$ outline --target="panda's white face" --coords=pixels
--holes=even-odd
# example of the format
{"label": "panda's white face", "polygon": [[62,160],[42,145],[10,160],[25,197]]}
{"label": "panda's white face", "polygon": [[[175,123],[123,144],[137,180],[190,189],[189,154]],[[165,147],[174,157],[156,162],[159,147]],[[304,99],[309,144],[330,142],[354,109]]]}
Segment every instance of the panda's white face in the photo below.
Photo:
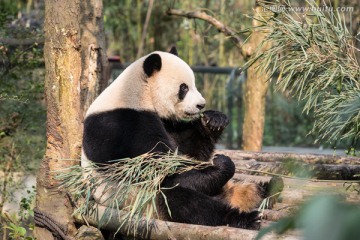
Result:
{"label": "panda's white face", "polygon": [[198,91],[195,85],[195,79],[193,71],[185,62],[175,55],[167,52],[155,52],[139,59],[129,66],[109,87],[105,89],[95,101],[91,105],[86,114],[87,115],[99,112],[110,111],[114,109],[126,108],[156,112],[162,118],[189,119],[196,117],[205,106],[205,100]]}
{"label": "panda's white face", "polygon": [[175,55],[167,53],[159,52],[162,62],[160,70],[156,72],[147,80],[150,87],[151,98],[155,111],[163,118],[190,119],[198,116],[201,111],[205,106],[205,100],[196,88],[194,74],[190,67],[185,62]]}

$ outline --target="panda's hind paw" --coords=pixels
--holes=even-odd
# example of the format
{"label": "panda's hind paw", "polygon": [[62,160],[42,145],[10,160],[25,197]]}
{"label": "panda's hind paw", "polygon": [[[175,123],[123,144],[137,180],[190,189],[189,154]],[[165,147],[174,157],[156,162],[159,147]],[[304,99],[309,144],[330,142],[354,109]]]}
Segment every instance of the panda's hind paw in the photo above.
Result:
{"label": "panda's hind paw", "polygon": [[233,177],[233,176],[235,172],[235,165],[233,161],[229,157],[222,154],[216,154],[213,159],[213,162],[215,166],[216,166],[223,171],[229,174],[230,175],[229,178]]}
{"label": "panda's hind paw", "polygon": [[254,211],[247,213],[248,212],[244,212],[240,213],[240,219],[238,222],[236,227],[241,228],[253,230],[259,230],[261,225],[261,216],[260,212],[256,211]]}
{"label": "panda's hind paw", "polygon": [[216,132],[220,132],[224,130],[229,123],[229,120],[227,116],[221,112],[213,110],[208,110],[203,113],[202,122],[203,126],[204,126],[211,131]]}

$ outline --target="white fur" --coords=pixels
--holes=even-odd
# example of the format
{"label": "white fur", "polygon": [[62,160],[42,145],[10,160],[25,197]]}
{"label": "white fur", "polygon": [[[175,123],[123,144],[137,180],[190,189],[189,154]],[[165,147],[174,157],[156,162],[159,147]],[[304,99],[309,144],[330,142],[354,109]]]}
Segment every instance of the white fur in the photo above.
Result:
{"label": "white fur", "polygon": [[[129,108],[139,110],[145,110],[157,112],[161,118],[176,118],[180,119],[190,117],[185,113],[192,114],[200,113],[196,106],[205,104],[205,100],[201,95],[196,88],[194,74],[190,67],[182,60],[178,57],[169,53],[156,51],[150,54],[156,53],[160,55],[162,62],[162,66],[160,71],[154,73],[148,80],[143,70],[143,63],[147,56],[140,58],[128,67],[110,86],[105,89],[93,103],[87,111],[86,116],[93,113],[107,111],[119,108]],[[183,100],[179,101],[178,96],[179,88],[182,83],[188,84],[189,90]]]}

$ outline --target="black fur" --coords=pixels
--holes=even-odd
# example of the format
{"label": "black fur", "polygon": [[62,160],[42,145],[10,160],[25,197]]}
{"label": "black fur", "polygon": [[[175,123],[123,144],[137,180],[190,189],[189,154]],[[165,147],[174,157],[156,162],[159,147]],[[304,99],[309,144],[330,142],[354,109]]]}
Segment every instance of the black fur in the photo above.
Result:
{"label": "black fur", "polygon": [[145,59],[143,65],[143,69],[145,73],[148,77],[151,77],[154,73],[155,72],[160,71],[160,70],[162,66],[162,62],[161,58],[159,54],[151,54]]}
{"label": "black fur", "polygon": [[183,100],[188,92],[189,90],[188,84],[187,86],[185,83],[182,83],[179,88],[178,96],[179,100]]}
{"label": "black fur", "polygon": [[172,46],[169,52],[170,53],[174,55],[178,56],[178,52],[175,46]]}
{"label": "black fur", "polygon": [[180,152],[201,161],[209,161],[215,147],[215,144],[220,137],[223,131],[229,122],[227,117],[223,113],[216,111],[209,110],[203,113],[204,117],[201,119],[196,119],[188,122],[184,121],[178,121],[163,119],[164,124],[166,131],[170,134],[177,144]]}
{"label": "black fur", "polygon": [[230,225],[228,226],[250,229],[259,229],[258,219],[259,220],[258,212],[256,211],[249,213],[241,213],[236,209],[231,208],[227,205],[215,200],[204,194],[184,187],[177,187],[164,190],[163,191],[167,197],[167,203],[171,211],[171,218],[167,211],[167,207],[163,197],[159,196],[158,199],[158,204],[161,212],[159,213],[166,219],[177,222],[202,225],[213,226]]}
{"label": "black fur", "polygon": [[181,174],[177,174],[167,177],[163,183],[164,187],[172,187],[177,185],[184,188],[191,189],[197,192],[200,192],[209,196],[214,196],[220,193],[223,187],[233,176],[235,172],[235,166],[229,157],[222,155],[216,155],[213,160],[214,166],[209,167],[201,170],[191,170]]}
{"label": "black fur", "polygon": [[84,125],[83,148],[88,158],[97,163],[103,163],[109,161],[128,157],[132,158],[150,151],[168,152],[169,149],[174,150],[177,146],[165,129],[162,122],[155,113],[144,111],[138,111],[130,109],[117,109],[111,111],[90,115],[85,120]]}
{"label": "black fur", "polygon": [[[215,111],[205,111],[203,119],[197,119],[189,122],[164,119],[160,119],[156,113],[126,109],[118,109],[110,111],[94,114],[87,117],[84,123],[83,149],[88,158],[97,163],[105,163],[106,161],[128,157],[134,157],[150,151],[155,152],[165,152],[178,148],[180,153],[202,161],[209,161],[214,148],[215,143],[228,123],[227,117],[222,113]],[[163,197],[159,196],[158,201],[159,210],[165,220],[213,226],[224,225],[254,229],[259,227],[257,212],[243,213],[231,208],[225,204],[212,198],[221,192],[223,187],[234,174],[235,167],[231,159],[223,155],[216,155],[213,160],[214,165],[202,170],[193,170],[180,174],[168,176],[162,184],[171,212],[169,217]]]}

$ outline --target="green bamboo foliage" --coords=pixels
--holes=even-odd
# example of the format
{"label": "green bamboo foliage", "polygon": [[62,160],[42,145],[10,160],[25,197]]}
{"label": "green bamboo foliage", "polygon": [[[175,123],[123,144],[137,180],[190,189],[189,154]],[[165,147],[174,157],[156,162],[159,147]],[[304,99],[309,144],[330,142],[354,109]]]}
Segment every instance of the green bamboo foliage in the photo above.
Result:
{"label": "green bamboo foliage", "polygon": [[274,44],[272,48],[264,52],[257,51],[255,55],[246,65],[250,65],[259,59],[259,70],[268,72],[271,79],[276,79],[277,90],[288,91],[299,99],[305,101],[304,112],[313,111],[316,120],[313,126],[312,133],[318,133],[318,141],[328,141],[336,146],[339,141],[347,141],[352,149],[359,149],[360,124],[360,68],[355,56],[357,50],[353,41],[358,41],[349,32],[345,23],[344,15],[340,12],[327,10],[317,11],[318,6],[314,0],[306,0],[308,10],[302,13],[295,11],[290,0],[270,2],[260,1],[265,11],[271,11],[274,15],[269,20],[259,19],[264,24],[259,28],[269,34],[264,42],[270,41]]}
{"label": "green bamboo foliage", "polygon": [[[97,207],[99,203],[94,202],[93,197],[96,191],[100,189],[104,189],[103,193],[106,199],[102,198],[102,202],[106,202],[107,207],[105,212],[98,221],[100,227],[108,222],[114,209],[118,210],[117,217],[121,224],[120,229],[126,222],[129,227],[127,231],[134,231],[135,234],[138,226],[144,226],[144,218],[147,229],[151,224],[150,219],[159,216],[156,207],[156,197],[164,197],[166,203],[166,196],[162,193],[161,183],[167,175],[178,174],[194,169],[202,169],[211,165],[211,163],[192,160],[175,152],[170,152],[165,154],[155,153],[147,153],[134,158],[128,158],[112,161],[111,163],[100,166],[93,164],[87,167],[75,166],[60,171],[57,178],[61,182],[60,187],[65,189],[74,199],[79,204],[73,214],[80,214],[84,216],[97,216]],[[171,209],[168,208],[169,213],[171,217]]]}

